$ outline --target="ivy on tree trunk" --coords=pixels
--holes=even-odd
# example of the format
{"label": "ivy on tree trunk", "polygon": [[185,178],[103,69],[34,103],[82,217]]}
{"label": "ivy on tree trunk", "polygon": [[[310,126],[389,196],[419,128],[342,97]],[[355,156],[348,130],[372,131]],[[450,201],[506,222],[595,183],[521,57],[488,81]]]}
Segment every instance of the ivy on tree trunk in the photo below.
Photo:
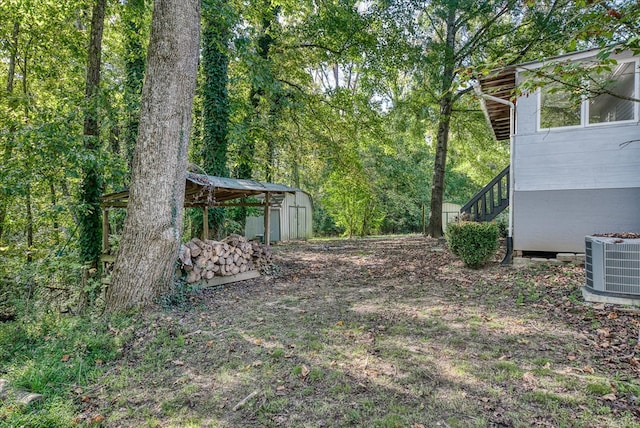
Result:
{"label": "ivy on tree trunk", "polygon": [[[225,177],[229,175],[227,164],[228,138],[228,126],[230,111],[228,91],[228,67],[229,63],[228,46],[231,33],[231,19],[228,0],[204,0],[203,5],[203,41],[202,58],[205,78],[203,96],[203,110],[204,126],[202,150],[201,149],[202,166],[208,174]],[[220,234],[224,225],[225,215],[225,208],[214,208],[209,210],[209,229],[215,234]]]}
{"label": "ivy on tree trunk", "polygon": [[140,114],[140,103],[145,67],[145,51],[141,38],[142,26],[145,10],[145,0],[129,0],[124,6],[123,13],[125,20],[125,71],[126,75],[124,87],[125,106],[126,114],[125,122],[124,143],[129,168],[131,168],[134,150],[137,139]]}
{"label": "ivy on tree trunk", "polygon": [[102,186],[100,173],[99,158],[100,146],[99,142],[98,103],[98,94],[100,82],[100,75],[102,40],[106,0],[96,0],[93,7],[90,37],[85,96],[87,103],[84,122],[84,139],[85,159],[82,166],[82,179],[80,191],[80,236],[81,260],[93,266],[97,266],[101,251],[101,240],[100,199]]}

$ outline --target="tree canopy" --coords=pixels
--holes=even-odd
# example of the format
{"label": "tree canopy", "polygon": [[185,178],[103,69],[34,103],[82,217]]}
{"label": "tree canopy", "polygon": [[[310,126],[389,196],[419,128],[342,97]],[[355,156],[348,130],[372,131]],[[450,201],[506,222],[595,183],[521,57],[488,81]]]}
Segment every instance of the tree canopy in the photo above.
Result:
{"label": "tree canopy", "polygon": [[[604,67],[615,49],[640,50],[639,13],[636,1],[601,2],[558,0],[533,1],[405,0],[344,1],[210,0],[202,1],[202,37],[188,153],[189,162],[208,173],[278,182],[307,190],[314,198],[316,235],[422,232],[424,206],[429,223],[428,234],[440,236],[442,202],[463,203],[509,163],[508,147],[494,140],[471,87],[478,76],[506,65],[592,47],[601,47]],[[150,76],[146,57],[151,29],[151,2],[142,0],[115,2],[76,0],[63,2],[14,0],[0,3],[0,158],[0,276],[29,284],[74,283],[71,289],[96,294],[101,285],[90,275],[81,281],[81,265],[95,263],[100,225],[97,198],[99,194],[131,187],[135,150],[139,159],[153,159],[150,147],[139,145],[148,124],[140,123],[143,78]],[[242,212],[211,217],[222,234],[242,231]],[[125,225],[123,212],[109,216],[110,227],[118,236]],[[585,70],[562,70],[563,83],[578,83]],[[96,15],[104,12],[100,52],[96,52]],[[87,64],[97,66],[99,79],[89,79]]]}

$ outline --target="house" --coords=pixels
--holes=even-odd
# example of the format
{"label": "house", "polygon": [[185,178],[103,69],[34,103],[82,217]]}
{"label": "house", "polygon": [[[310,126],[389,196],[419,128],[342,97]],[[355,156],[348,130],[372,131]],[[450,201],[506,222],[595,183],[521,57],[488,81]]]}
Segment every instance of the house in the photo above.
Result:
{"label": "house", "polygon": [[616,61],[608,71],[591,74],[588,82],[606,85],[607,91],[590,98],[570,96],[571,89],[554,82],[537,89],[526,89],[526,82],[548,70],[547,66],[561,62],[589,64],[597,63],[598,50],[589,50],[557,57],[547,61],[533,62],[506,68],[481,79],[477,88],[483,100],[486,114],[497,140],[510,140],[511,154],[510,166],[461,210],[479,219],[490,219],[509,205],[509,242],[516,253],[541,252],[584,252],[586,234],[640,231],[640,101],[640,57],[627,52],[611,55]]}
{"label": "house", "polygon": [[[295,240],[304,240],[312,238],[313,222],[312,218],[313,212],[313,205],[311,197],[308,193],[296,188],[289,188],[289,192],[284,194],[279,198],[278,205],[271,208],[271,225],[270,236],[272,242]],[[249,239],[259,238],[264,239],[264,216],[248,216],[246,220],[245,229],[245,237]]]}

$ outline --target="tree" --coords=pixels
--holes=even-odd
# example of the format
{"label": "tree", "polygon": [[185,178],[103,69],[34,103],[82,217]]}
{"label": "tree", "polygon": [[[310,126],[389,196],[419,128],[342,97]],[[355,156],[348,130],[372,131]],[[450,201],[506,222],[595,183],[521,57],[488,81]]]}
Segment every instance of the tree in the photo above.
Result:
{"label": "tree", "polygon": [[144,306],[151,303],[155,297],[169,290],[175,268],[181,233],[188,145],[191,123],[191,110],[195,87],[199,48],[200,0],[165,0],[154,3],[145,82],[143,88],[139,134],[134,154],[130,196],[124,228],[107,297],[107,306],[110,312]]}
{"label": "tree", "polygon": [[[202,166],[208,174],[225,177],[230,176],[227,164],[228,138],[228,132],[230,109],[228,91],[228,74],[229,58],[228,51],[231,34],[232,20],[231,10],[228,0],[204,0],[203,5],[203,34],[202,63],[204,71],[203,106],[203,135],[200,155],[202,160]],[[210,231],[220,234],[224,225],[225,215],[224,208],[214,208],[209,211]]]}
{"label": "tree", "polygon": [[124,145],[128,166],[131,167],[135,145],[137,138],[140,114],[140,102],[145,66],[145,48],[142,38],[144,34],[145,13],[146,9],[145,0],[129,0],[123,5],[122,16],[124,27],[125,50],[124,55],[126,77],[124,87],[125,116],[124,135]]}
{"label": "tree", "polygon": [[442,237],[442,208],[450,124],[455,105],[464,95],[472,90],[472,85],[464,83],[460,75],[463,70],[501,61],[504,65],[524,60],[534,46],[541,45],[557,36],[552,33],[552,21],[566,4],[566,0],[554,0],[547,4],[536,4],[529,8],[529,2],[492,0],[477,2],[458,0],[433,0],[424,11],[428,29],[426,33],[430,81],[437,90],[433,95],[438,105],[436,144],[430,207],[430,217],[427,233],[433,237]]}
{"label": "tree", "polygon": [[[251,75],[251,87],[249,95],[249,101],[253,110],[248,118],[250,127],[249,134],[239,150],[239,155],[237,173],[238,178],[253,179],[254,171],[254,160],[257,141],[262,139],[267,140],[267,146],[270,146],[270,131],[267,127],[272,108],[273,98],[272,94],[274,82],[273,69],[273,61],[271,57],[271,53],[275,40],[272,34],[275,30],[280,9],[272,0],[259,0],[258,5],[257,30],[255,38],[255,48],[254,69],[250,70]],[[266,115],[267,121],[263,120]]]}
{"label": "tree", "polygon": [[[12,156],[14,142],[13,141],[15,130],[15,124],[10,124],[7,134],[8,138],[3,149],[3,166],[4,164],[3,173],[0,177],[2,186],[0,188],[0,241],[1,243],[3,234],[8,202],[10,197],[10,193],[9,189],[5,188],[5,184],[4,176],[6,173],[5,169],[11,160]],[[11,36],[7,43],[9,47],[9,56],[7,77],[6,92],[7,98],[11,99],[9,107],[11,110],[15,109],[15,98],[13,95],[17,56],[18,54],[18,38],[20,29],[20,25],[19,21],[14,21]]]}
{"label": "tree", "polygon": [[[557,96],[568,96],[579,105],[582,98],[592,98],[606,94],[620,98],[621,94],[612,93],[609,78],[599,79],[594,77],[598,75],[605,76],[614,70],[618,62],[611,56],[617,53],[630,51],[635,55],[640,54],[640,9],[636,0],[623,0],[612,4],[605,2],[577,2],[575,25],[564,30],[566,42],[563,47],[570,52],[593,48],[599,48],[597,55],[587,61],[550,61],[547,65],[528,71],[527,80],[520,85],[521,92],[531,92],[540,87],[552,85],[563,92]],[[629,101],[640,102],[632,97],[626,97]]]}
{"label": "tree", "polygon": [[85,95],[87,106],[84,121],[84,144],[86,159],[82,167],[82,179],[80,195],[80,234],[81,260],[95,267],[99,260],[101,248],[100,196],[102,189],[101,176],[99,168],[99,139],[100,131],[98,117],[98,103],[99,93],[102,44],[106,0],[96,0],[93,6],[86,80]]}

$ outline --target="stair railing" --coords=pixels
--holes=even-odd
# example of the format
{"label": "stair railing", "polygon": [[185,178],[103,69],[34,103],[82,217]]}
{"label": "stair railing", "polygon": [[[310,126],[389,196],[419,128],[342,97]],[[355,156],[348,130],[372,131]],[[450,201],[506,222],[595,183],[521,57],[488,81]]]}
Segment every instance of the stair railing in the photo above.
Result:
{"label": "stair railing", "polygon": [[466,204],[460,210],[461,213],[468,213],[473,221],[491,221],[507,207],[509,206],[509,187],[510,189],[509,174],[510,166],[507,166],[504,170],[499,173],[494,179],[481,190]]}

